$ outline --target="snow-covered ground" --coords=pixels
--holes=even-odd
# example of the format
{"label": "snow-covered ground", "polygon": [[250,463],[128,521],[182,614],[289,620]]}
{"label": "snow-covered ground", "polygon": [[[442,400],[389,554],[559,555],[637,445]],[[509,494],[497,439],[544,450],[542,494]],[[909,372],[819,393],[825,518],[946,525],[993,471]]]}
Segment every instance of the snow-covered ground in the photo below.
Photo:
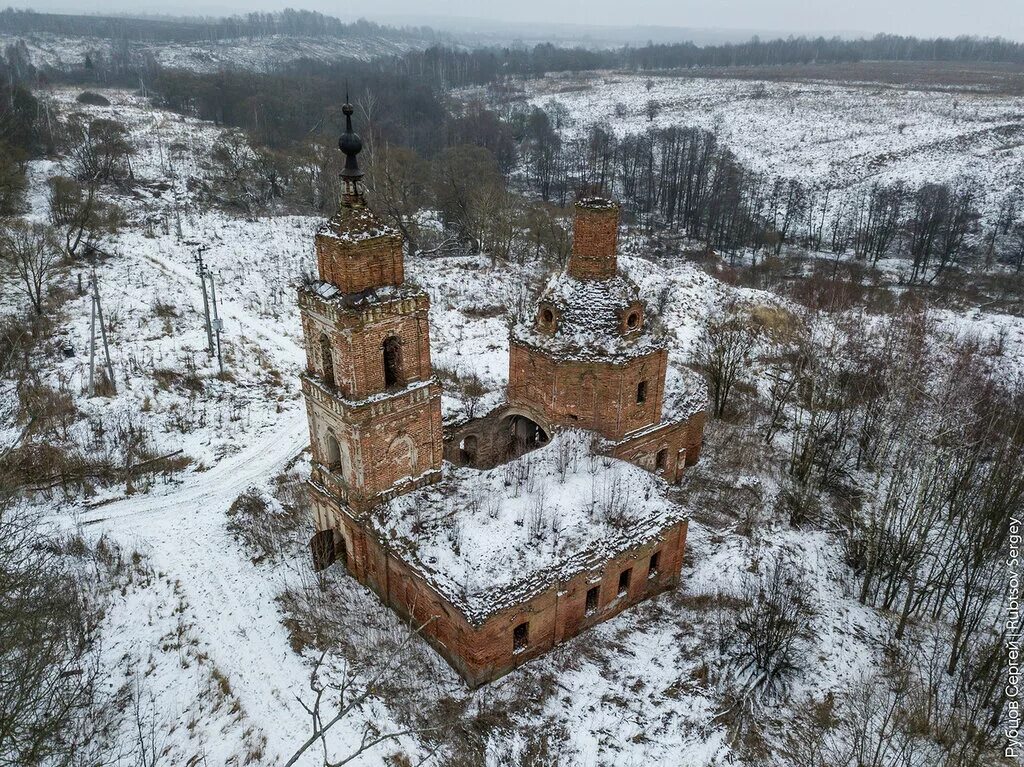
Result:
{"label": "snow-covered ground", "polygon": [[[716,132],[746,167],[773,177],[794,178],[826,188],[847,190],[874,183],[904,181],[913,187],[925,182],[958,182],[972,178],[986,195],[986,215],[991,214],[1001,195],[1012,188],[1024,189],[1024,98],[991,93],[932,90],[859,82],[787,82],[689,77],[662,77],[606,73],[586,76],[559,73],[525,83],[529,103],[544,106],[559,102],[566,107],[572,120],[566,135],[578,135],[596,124],[619,135],[678,125],[696,126]],[[657,103],[656,117],[649,120],[647,106],[652,101]]]}
{"label": "snow-covered ground", "polygon": [[[113,107],[79,107],[72,91],[53,94],[61,109],[115,115],[128,124],[141,152],[133,164],[141,182],[168,181],[172,187],[158,194],[142,183],[138,197],[119,195],[131,223],[103,244],[112,257],[96,264],[118,386],[116,398],[86,398],[89,300],[75,297],[64,307],[70,321],[60,331],[74,357],[53,361],[44,373],[51,385],[65,384],[86,416],[75,428],[86,430],[90,421],[132,420],[145,428],[158,455],[182,450],[192,465],[141,493],[116,486],[90,498],[49,502],[48,517],[60,524],[81,524],[86,535],[104,534],[142,556],[153,578],[115,596],[104,627],[104,657],[112,689],[133,675],[143,678],[170,764],[281,764],[308,733],[309,717],[295,698],[307,698],[313,655],[293,648],[276,598],[286,588],[310,579],[306,554],[288,550],[278,562],[256,564],[226,528],[228,506],[249,487],[265,488],[303,453],[309,438],[297,377],[305,364],[294,285],[312,260],[312,236],[320,220],[310,216],[267,217],[252,221],[196,206],[189,193],[188,177],[201,173],[216,127],[150,108],[141,98],[122,92],[109,92]],[[795,698],[837,690],[877,666],[886,622],[853,598],[838,542],[825,533],[797,533],[780,524],[760,540],[693,521],[681,588],[625,613],[485,689],[469,694],[449,675],[426,683],[428,708],[447,696],[481,707],[550,671],[558,682],[535,721],[516,709],[508,714],[519,725],[565,733],[553,746],[565,765],[684,764],[695,767],[734,763],[706,675],[707,625],[714,620],[700,604],[709,595],[739,592],[743,574],[774,555],[801,562],[812,588],[813,630],[800,641],[814,667],[799,676]],[[507,324],[493,309],[510,304],[531,276],[526,269],[477,257],[410,258],[408,274],[430,292],[434,365],[465,375],[474,371],[492,391],[492,402],[507,379]],[[775,305],[780,299],[764,292],[731,288],[690,264],[664,265],[633,255],[622,262],[648,302],[661,301],[675,365],[688,359],[705,317],[732,297]],[[193,256],[198,242],[209,245],[204,258],[217,273],[228,377],[218,378],[216,360],[207,355]],[[387,730],[401,729],[385,701],[375,701],[338,725],[329,743],[338,755],[354,748],[366,722]],[[949,314],[949,327],[990,334],[1005,326],[1006,359],[1024,360],[1024,330],[1020,318]],[[829,145],[824,125],[811,143],[831,158],[819,164],[799,139],[779,147],[783,127],[763,140],[763,161],[784,163],[786,150],[819,172],[838,163],[843,149]],[[517,735],[497,729],[488,736],[485,764],[502,765],[523,746]],[[410,736],[369,750],[355,764],[378,765],[398,750],[419,758],[427,751]],[[49,160],[33,163],[29,199],[36,219],[45,214],[44,181],[60,169]],[[746,118],[770,124],[776,98],[753,101]],[[558,97],[593,101],[596,115],[626,94],[608,97],[591,92]],[[392,620],[375,599],[357,600],[376,625]],[[703,93],[712,86],[679,79],[671,87]],[[754,84],[717,82],[722,94]],[[445,415],[455,415],[460,404],[446,394]],[[735,103],[721,95],[709,114]],[[17,299],[9,294],[0,304],[11,312]],[[870,107],[863,104],[859,119],[869,124]]]}

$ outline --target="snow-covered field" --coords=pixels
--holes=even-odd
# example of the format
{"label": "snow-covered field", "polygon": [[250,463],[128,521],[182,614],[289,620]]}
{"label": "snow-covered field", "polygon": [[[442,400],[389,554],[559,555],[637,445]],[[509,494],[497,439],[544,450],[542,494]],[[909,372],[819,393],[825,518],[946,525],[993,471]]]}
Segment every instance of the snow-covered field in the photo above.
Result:
{"label": "snow-covered field", "polygon": [[[314,653],[296,651],[283,624],[278,594],[311,578],[305,552],[287,550],[278,561],[256,564],[226,528],[228,506],[251,486],[263,490],[296,461],[299,472],[309,436],[297,378],[305,363],[293,285],[312,264],[312,235],[320,220],[309,216],[269,217],[251,221],[199,206],[190,197],[188,177],[201,174],[216,127],[152,109],[138,96],[111,91],[112,107],[84,107],[93,115],[114,114],[128,125],[141,153],[134,161],[139,195],[119,195],[131,223],[103,244],[112,257],[96,265],[118,385],[116,398],[86,398],[89,300],[82,296],[67,303],[63,340],[75,353],[44,371],[51,385],[65,385],[89,420],[133,419],[144,426],[158,455],[181,450],[193,463],[141,494],[114,487],[94,497],[52,502],[44,511],[58,525],[80,525],[87,536],[104,534],[142,556],[153,577],[115,596],[104,627],[104,658],[112,690],[134,676],[145,687],[168,764],[281,764],[308,734],[309,717],[296,698],[306,698]],[[565,765],[732,765],[731,749],[708,683],[699,674],[708,654],[699,627],[712,620],[698,605],[705,596],[739,591],[743,573],[777,555],[799,560],[806,570],[815,617],[802,651],[813,663],[794,687],[795,699],[839,689],[875,668],[887,623],[853,597],[837,542],[826,533],[797,533],[780,524],[761,540],[692,522],[681,589],[621,615],[481,691],[467,693],[449,672],[430,682],[424,707],[452,697],[478,709],[548,671],[557,675],[557,687],[534,720],[514,709],[508,714],[516,724],[564,734],[552,746]],[[751,101],[752,82],[659,80],[653,95],[667,102],[661,118],[719,126],[749,159],[767,168],[797,167],[809,177],[867,179],[875,140],[900,159],[876,173],[921,173],[918,163],[951,174],[976,170],[996,186],[1008,180],[1022,149],[998,144],[1020,103],[964,99],[953,118],[952,97],[824,86],[769,86],[769,97]],[[529,276],[517,266],[493,266],[483,257],[410,258],[408,273],[431,293],[432,350],[435,366],[480,376],[495,398],[507,375],[507,325],[487,309],[508,302]],[[622,261],[648,301],[668,290],[665,319],[674,363],[687,361],[706,315],[733,296],[775,305],[777,296],[730,288],[689,263],[668,266],[635,256]],[[557,80],[546,81],[538,101],[558,97],[584,120],[642,129],[646,117],[611,118],[613,103],[627,100],[635,112],[646,94],[639,79],[611,78],[607,91],[558,92]],[[216,360],[207,355],[193,255],[198,242],[211,246],[204,257],[217,274],[228,378],[217,378]],[[339,756],[354,748],[366,722],[386,730],[401,730],[384,700],[368,704],[338,726],[329,743]],[[428,753],[414,736],[368,750],[355,764],[378,765],[400,750],[415,759]],[[499,728],[487,736],[486,765],[507,765],[523,743]],[[388,612],[349,579],[338,579],[374,625],[397,625]],[[59,167],[42,160],[31,168],[31,216],[44,217],[44,183]],[[1024,360],[1024,328],[1018,318],[1001,316],[1009,360]],[[973,315],[949,318],[950,329],[995,333],[995,320]],[[968,142],[948,166],[939,161],[939,141]],[[63,111],[79,108],[71,91],[52,94]],[[912,120],[911,106],[942,117],[939,123]],[[891,131],[892,116],[902,111],[908,117],[905,132]],[[456,415],[460,402],[446,394],[445,415]],[[172,187],[157,194],[145,182],[168,181]],[[12,312],[16,297],[7,296],[1,308]]]}
{"label": "snow-covered field", "polygon": [[[566,133],[570,136],[598,125],[619,135],[675,125],[692,125],[714,131],[747,167],[772,177],[795,178],[824,188],[853,189],[863,185],[903,181],[912,186],[927,182],[958,182],[972,178],[986,195],[987,215],[1009,189],[1024,189],[1024,98],[991,93],[911,88],[864,82],[788,82],[690,77],[661,77],[606,73],[587,76],[558,74],[525,84],[530,103],[547,107],[558,101],[567,108],[572,121]],[[653,100],[657,105],[656,117],[649,119],[647,105]]]}

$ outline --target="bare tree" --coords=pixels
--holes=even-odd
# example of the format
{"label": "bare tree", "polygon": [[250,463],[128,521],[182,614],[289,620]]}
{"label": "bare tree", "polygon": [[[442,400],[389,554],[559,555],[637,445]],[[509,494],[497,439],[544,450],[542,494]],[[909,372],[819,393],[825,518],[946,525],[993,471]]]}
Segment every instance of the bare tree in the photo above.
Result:
{"label": "bare tree", "polygon": [[756,331],[745,314],[734,305],[730,305],[720,315],[710,319],[697,345],[696,360],[709,380],[714,415],[720,418],[724,415],[728,403],[736,385],[748,365],[757,340]]}
{"label": "bare tree", "polygon": [[63,257],[54,240],[52,230],[47,226],[16,221],[0,231],[0,259],[15,276],[15,280],[37,314],[41,316],[44,312],[44,302],[50,281],[63,269]]}
{"label": "bare tree", "polygon": [[116,230],[120,223],[121,213],[117,207],[100,199],[98,193],[98,182],[94,180],[82,183],[71,177],[57,176],[49,179],[48,186],[49,219],[55,230],[62,233],[63,248],[68,257],[76,257],[84,244],[86,252],[99,240],[104,233]]}
{"label": "bare tree", "polygon": [[750,577],[743,588],[747,605],[739,614],[736,625],[739,642],[734,656],[735,678],[739,692],[738,704],[750,710],[755,703],[774,698],[784,698],[788,691],[790,678],[798,666],[798,639],[807,629],[810,617],[809,592],[802,573],[794,566],[784,564],[778,556],[772,560],[762,578]]}
{"label": "bare tree", "polygon": [[136,153],[125,125],[115,120],[101,118],[86,122],[74,118],[68,124],[68,135],[71,143],[70,154],[74,175],[83,182],[95,181],[102,183],[123,183],[132,179],[131,157]]}
{"label": "bare tree", "polygon": [[384,216],[389,223],[401,232],[409,246],[410,252],[415,253],[420,247],[420,234],[416,219],[416,215],[426,202],[427,165],[412,150],[385,144],[377,148],[373,155],[373,167],[368,179],[370,197],[375,209]]}
{"label": "bare tree", "polygon": [[[403,655],[411,642],[432,622],[433,617],[409,632],[403,639],[379,664],[368,680],[360,682],[356,674],[351,673],[346,662],[342,670],[340,682],[334,683],[324,680],[326,652],[321,653],[310,676],[310,688],[314,696],[311,704],[298,700],[311,718],[311,734],[299,747],[286,763],[284,767],[291,767],[311,748],[320,743],[323,750],[323,767],[339,767],[350,762],[378,744],[423,731],[422,729],[409,729],[392,732],[382,732],[370,723],[364,725],[356,750],[341,758],[331,758],[327,739],[328,732],[359,708],[370,698],[379,693],[388,680],[401,669]],[[333,703],[333,711],[328,709]]]}

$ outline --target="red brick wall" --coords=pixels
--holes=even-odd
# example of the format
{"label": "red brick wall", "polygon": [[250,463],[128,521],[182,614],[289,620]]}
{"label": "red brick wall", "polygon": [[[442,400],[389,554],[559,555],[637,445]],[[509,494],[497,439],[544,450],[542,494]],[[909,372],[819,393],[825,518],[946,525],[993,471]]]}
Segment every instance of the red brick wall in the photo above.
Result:
{"label": "red brick wall", "polygon": [[666,450],[666,463],[664,469],[659,472],[669,483],[678,483],[682,477],[685,467],[695,464],[698,459],[701,448],[705,415],[702,410],[685,421],[670,424],[653,430],[618,446],[612,453],[614,457],[627,461],[653,472],[657,471],[657,455],[660,450]]}
{"label": "red brick wall", "polygon": [[[575,635],[678,583],[685,547],[687,523],[683,521],[666,529],[658,538],[618,556],[596,569],[579,573],[567,581],[556,583],[526,602],[490,617],[478,628],[469,623],[455,607],[437,593],[434,588],[383,547],[350,516],[332,510],[331,500],[312,492],[318,518],[331,519],[338,539],[345,540],[349,550],[348,565],[352,575],[375,591],[383,601],[405,617],[412,617],[418,626],[424,624],[423,635],[473,687],[491,681]],[[529,641],[525,651],[514,652],[512,635],[515,627],[523,621],[529,621]],[[593,586],[600,586],[599,609],[586,616],[586,593]],[[632,573],[627,593],[618,595],[619,573],[631,567]],[[659,571],[648,578],[650,556],[660,550]]]}
{"label": "red brick wall", "polygon": [[[509,372],[509,403],[542,412],[551,424],[578,427],[597,431],[609,439],[618,439],[627,433],[657,423],[661,416],[667,358],[667,350],[659,350],[624,363],[557,361],[537,350],[512,341],[510,345]],[[637,403],[637,384],[646,380],[647,386],[645,403]]]}
{"label": "red brick wall", "polygon": [[436,383],[355,408],[344,406],[313,382],[304,379],[303,384],[309,419],[313,461],[324,467],[328,465],[327,434],[330,429],[342,447],[342,466],[330,474],[352,506],[362,510],[372,505],[374,497],[390,489],[401,480],[440,468],[443,456],[440,402],[440,386]]}
{"label": "red brick wall", "polygon": [[324,375],[320,342],[321,335],[327,335],[331,341],[335,383],[347,399],[360,399],[384,390],[383,342],[389,336],[397,336],[400,340],[403,381],[407,383],[426,380],[432,376],[429,329],[429,300],[425,294],[398,302],[392,302],[361,311],[345,311],[326,301],[304,294],[299,301],[307,360],[307,371],[323,379]]}
{"label": "red brick wall", "polygon": [[401,237],[397,234],[352,241],[334,235],[329,231],[316,233],[315,244],[319,273],[322,280],[334,284],[345,293],[358,293],[370,288],[401,284],[404,279],[404,269]]}
{"label": "red brick wall", "polygon": [[617,270],[617,260],[616,256],[619,215],[619,206],[615,203],[593,206],[577,203],[575,210],[572,250],[568,266],[568,273],[578,279],[603,279],[614,276]]}

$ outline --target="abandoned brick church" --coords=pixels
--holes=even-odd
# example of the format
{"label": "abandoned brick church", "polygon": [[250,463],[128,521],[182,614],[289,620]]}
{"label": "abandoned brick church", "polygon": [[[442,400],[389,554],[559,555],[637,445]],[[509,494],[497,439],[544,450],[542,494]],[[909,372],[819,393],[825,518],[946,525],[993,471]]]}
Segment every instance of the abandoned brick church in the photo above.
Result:
{"label": "abandoned brick church", "polygon": [[414,622],[434,647],[473,686],[488,682],[583,630],[679,582],[688,514],[667,497],[669,488],[699,456],[707,392],[699,376],[669,367],[667,349],[633,282],[620,272],[617,261],[618,205],[593,197],[577,202],[572,253],[567,268],[548,282],[532,316],[520,318],[510,333],[508,392],[503,403],[484,417],[446,424],[442,419],[442,387],[432,373],[427,293],[404,280],[403,239],[375,216],[365,203],[357,157],[362,145],[351,124],[352,106],[345,104],[346,131],[338,144],[346,157],[340,211],[317,232],[315,243],[319,279],[302,286],[298,294],[308,363],[301,383],[307,404],[312,450],[311,495],[317,531],[310,545],[318,569],[337,561],[398,613]]}

